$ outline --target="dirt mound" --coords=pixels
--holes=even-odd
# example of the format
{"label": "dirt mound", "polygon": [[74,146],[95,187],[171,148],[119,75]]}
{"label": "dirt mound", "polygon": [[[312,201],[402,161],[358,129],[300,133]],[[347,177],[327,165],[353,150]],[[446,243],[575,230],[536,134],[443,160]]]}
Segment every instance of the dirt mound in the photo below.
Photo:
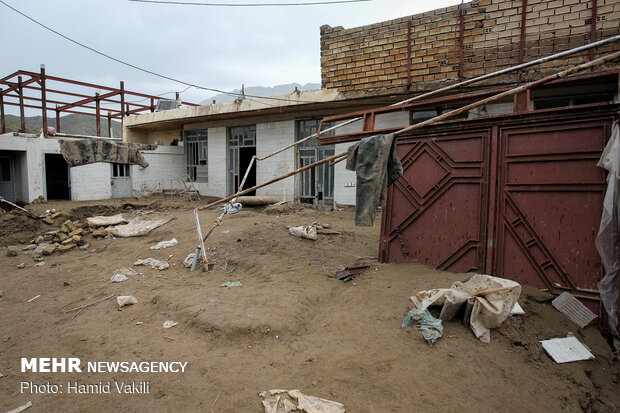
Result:
{"label": "dirt mound", "polygon": [[27,213],[19,211],[4,212],[0,217],[0,246],[5,246],[28,243],[41,232],[46,230],[47,225],[35,218],[30,217]]}

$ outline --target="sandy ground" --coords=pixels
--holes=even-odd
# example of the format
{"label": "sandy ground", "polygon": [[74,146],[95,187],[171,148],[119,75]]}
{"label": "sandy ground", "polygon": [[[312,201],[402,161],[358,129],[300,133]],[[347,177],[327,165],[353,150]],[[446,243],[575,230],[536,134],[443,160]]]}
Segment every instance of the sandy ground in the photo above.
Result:
{"label": "sandy ground", "polygon": [[[527,315],[508,319],[499,329],[492,331],[490,344],[483,344],[457,320],[446,324],[444,336],[430,349],[415,327],[399,327],[411,304],[409,297],[423,288],[449,287],[454,280],[466,280],[470,275],[439,272],[422,265],[377,264],[378,228],[355,228],[352,209],[329,212],[289,205],[267,208],[246,208],[236,215],[227,216],[208,241],[212,272],[189,272],[181,262],[197,246],[191,204],[182,198],[152,198],[95,202],[55,202],[27,207],[38,214],[52,207],[63,213],[51,226],[15,213],[0,215],[0,245],[24,245],[37,235],[58,227],[68,218],[82,221],[88,216],[121,212],[133,218],[136,210],[175,219],[144,237],[95,240],[86,235],[90,248],[46,256],[40,267],[26,252],[8,258],[6,248],[0,249],[0,411],[5,411],[32,401],[32,412],[155,411],[263,412],[258,392],[271,389],[292,389],[345,404],[348,412],[474,411],[478,412],[589,411],[615,412],[620,410],[619,364],[595,325],[581,330],[550,306],[548,295],[525,286],[520,301]],[[21,357],[79,357],[83,366],[90,361],[187,361],[184,373],[21,373]],[[539,340],[564,336],[571,331],[595,353],[596,360],[557,365],[542,350]],[[170,269],[160,271],[144,267],[132,267],[144,275],[132,275],[127,282],[107,285],[114,271],[146,256],[169,261]],[[316,221],[330,224],[341,235],[319,235],[317,242],[289,236],[286,226],[308,224]],[[111,295],[135,295],[140,303],[119,310],[114,299],[105,300],[76,315],[62,311]],[[66,394],[67,382],[83,384],[112,383],[111,394]],[[328,277],[336,271],[364,261],[373,266],[347,283]],[[64,394],[20,393],[21,382],[63,385]],[[113,382],[149,382],[148,394],[117,394]],[[180,245],[155,252],[148,247],[174,236]],[[209,227],[218,213],[214,209],[201,213],[203,227]],[[243,287],[219,288],[225,281],[242,281]],[[168,319],[180,324],[165,330],[161,324]]]}

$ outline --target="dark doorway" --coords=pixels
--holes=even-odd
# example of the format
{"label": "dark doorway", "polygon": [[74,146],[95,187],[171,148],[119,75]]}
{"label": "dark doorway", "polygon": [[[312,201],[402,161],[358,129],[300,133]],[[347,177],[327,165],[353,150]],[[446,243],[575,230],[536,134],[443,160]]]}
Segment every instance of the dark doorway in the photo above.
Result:
{"label": "dark doorway", "polygon": [[58,154],[45,154],[45,170],[47,193],[47,199],[70,199],[68,166],[62,155]]}
{"label": "dark doorway", "polygon": [[[230,196],[237,192],[253,156],[256,155],[256,128],[254,124],[249,126],[235,127],[229,128],[228,135],[228,157],[227,164],[228,168],[227,191]],[[249,173],[243,188],[247,189],[256,185],[256,170],[257,166],[255,162]],[[251,196],[255,195],[255,191],[245,195]]]}

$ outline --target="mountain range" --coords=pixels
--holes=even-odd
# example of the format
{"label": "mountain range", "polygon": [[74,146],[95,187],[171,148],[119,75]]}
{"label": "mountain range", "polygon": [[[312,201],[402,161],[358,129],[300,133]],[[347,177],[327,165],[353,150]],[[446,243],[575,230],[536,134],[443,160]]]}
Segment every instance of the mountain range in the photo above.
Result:
{"label": "mountain range", "polygon": [[[317,83],[308,83],[304,85],[296,83],[291,83],[289,84],[278,85],[271,87],[253,86],[244,88],[244,94],[249,95],[264,97],[288,94],[293,92],[296,87],[299,91],[314,90],[321,89],[321,84]],[[234,101],[239,96],[235,95],[219,94],[200,102],[201,105],[212,104],[214,99],[217,103],[222,103]],[[231,93],[236,94],[240,94],[242,90],[236,89]]]}
{"label": "mountain range", "polygon": [[[94,116],[81,115],[77,114],[71,114],[61,117],[61,132],[96,136],[96,120]],[[26,118],[26,133],[39,133],[42,128],[42,116],[31,116]],[[7,132],[17,132],[20,128],[20,116],[5,114]],[[112,119],[112,132],[114,137],[120,137],[122,133],[121,123]],[[108,136],[108,123],[107,118],[101,118],[101,132],[102,136]],[[55,117],[48,117],[48,126],[56,128],[56,121]]]}

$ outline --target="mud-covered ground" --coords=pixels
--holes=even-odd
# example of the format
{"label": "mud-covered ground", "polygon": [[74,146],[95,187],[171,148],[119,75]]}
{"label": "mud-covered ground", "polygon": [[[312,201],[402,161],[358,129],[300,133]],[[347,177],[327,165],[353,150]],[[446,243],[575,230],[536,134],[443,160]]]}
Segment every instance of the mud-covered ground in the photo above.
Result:
{"label": "mud-covered ground", "polygon": [[[512,317],[491,334],[491,342],[485,345],[457,320],[446,324],[444,335],[431,349],[414,327],[401,328],[401,323],[411,304],[409,297],[419,290],[450,286],[453,281],[467,279],[469,275],[437,271],[420,264],[377,264],[379,227],[355,228],[352,209],[326,212],[291,204],[247,209],[226,217],[207,242],[213,270],[190,272],[181,262],[198,244],[191,203],[181,198],[150,197],[139,200],[116,200],[97,202],[54,202],[26,207],[37,216],[54,207],[59,214],[51,225],[12,211],[0,216],[0,408],[3,412],[32,401],[32,412],[151,411],[263,412],[257,392],[273,389],[299,389],[304,393],[344,403],[348,412],[474,411],[478,412],[591,411],[614,412],[620,410],[619,364],[595,325],[580,329],[551,307],[547,294],[525,286],[520,301],[527,315]],[[55,253],[37,261],[20,249],[37,236],[58,228],[68,219],[82,223],[87,216],[122,213],[128,218],[155,216],[175,219],[143,237],[95,239],[86,231],[87,248]],[[78,357],[84,364],[95,361],[178,361],[188,363],[182,373],[21,373],[21,357]],[[597,356],[595,360],[557,365],[542,350],[539,340],[565,336],[572,331]],[[287,226],[307,225],[313,222],[328,223],[335,234],[320,234],[317,242],[289,236]],[[371,267],[347,283],[328,277],[344,266],[370,262]],[[67,394],[67,383],[112,385],[110,394]],[[63,312],[113,295],[134,295],[140,303],[119,310],[114,296],[77,312]],[[36,394],[19,391],[24,383],[62,385],[63,394]],[[148,394],[118,394],[114,383],[149,382]],[[162,271],[131,264],[147,256],[168,261],[170,268]],[[129,281],[109,285],[108,281],[116,269],[129,266],[142,275],[129,272]],[[174,237],[180,242],[177,246],[161,250],[149,250],[154,243]],[[219,213],[216,209],[201,212],[202,227],[208,228]],[[7,257],[7,245],[20,245],[18,256]],[[242,281],[242,287],[219,287],[226,281]],[[161,326],[168,319],[179,323],[168,330]]]}

